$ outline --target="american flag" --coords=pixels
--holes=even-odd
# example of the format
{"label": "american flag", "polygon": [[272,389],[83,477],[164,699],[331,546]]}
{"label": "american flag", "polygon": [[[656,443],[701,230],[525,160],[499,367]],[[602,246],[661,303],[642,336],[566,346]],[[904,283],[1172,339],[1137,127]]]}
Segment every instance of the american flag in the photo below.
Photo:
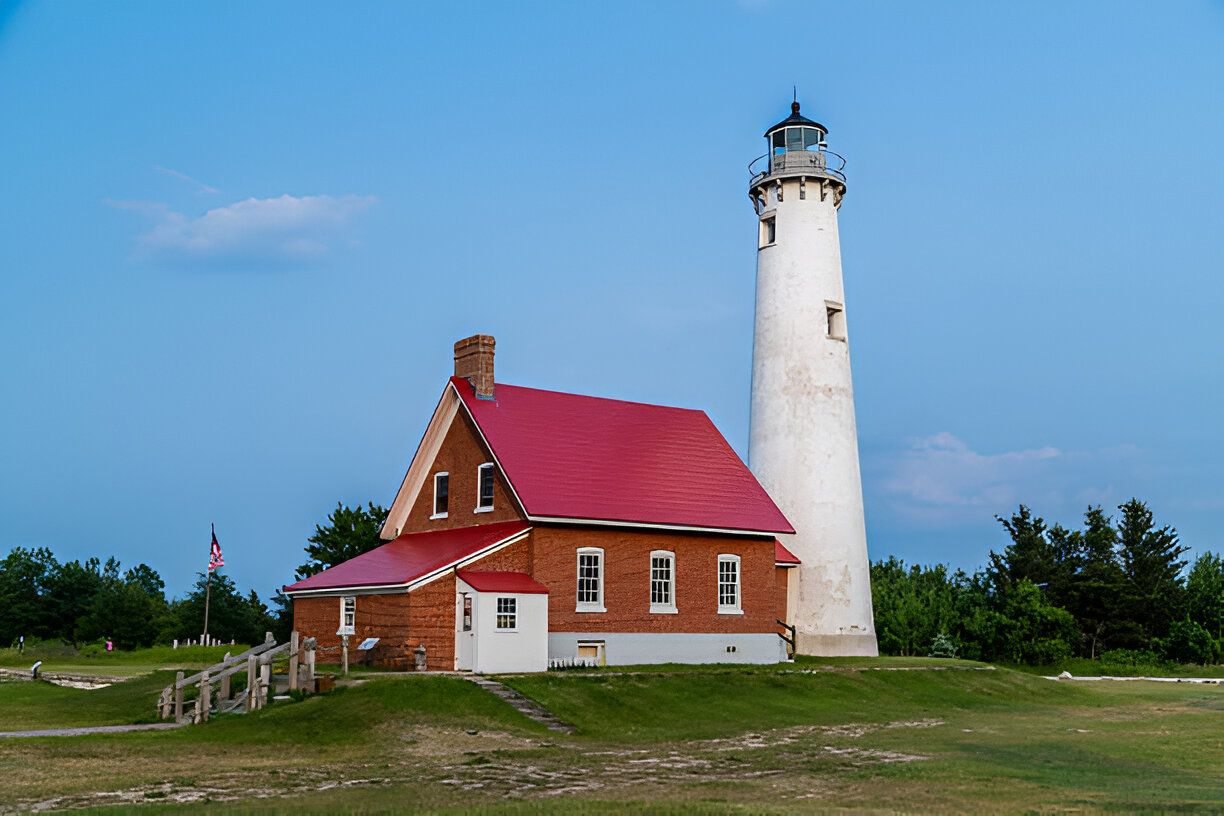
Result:
{"label": "american flag", "polygon": [[217,568],[224,566],[224,562],[221,549],[216,537],[214,528],[212,533],[212,537],[209,564],[208,568],[210,573]]}

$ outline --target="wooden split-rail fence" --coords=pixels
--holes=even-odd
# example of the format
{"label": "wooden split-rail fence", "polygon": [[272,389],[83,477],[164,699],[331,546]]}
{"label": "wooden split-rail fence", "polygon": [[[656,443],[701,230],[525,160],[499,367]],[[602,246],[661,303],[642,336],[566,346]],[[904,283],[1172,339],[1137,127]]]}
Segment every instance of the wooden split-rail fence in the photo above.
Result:
{"label": "wooden split-rail fence", "polygon": [[[173,718],[177,722],[199,723],[209,720],[210,713],[249,712],[266,706],[273,680],[272,665],[277,656],[288,653],[288,689],[313,691],[315,682],[315,656],[316,642],[314,638],[301,639],[295,630],[287,643],[277,645],[271,632],[266,634],[265,642],[234,656],[227,654],[222,661],[190,676],[179,671],[174,684],[165,688],[158,701],[158,712],[161,719]],[[246,672],[247,685],[245,690],[234,696],[231,684],[233,675]],[[184,720],[185,689],[197,685],[199,692]]]}

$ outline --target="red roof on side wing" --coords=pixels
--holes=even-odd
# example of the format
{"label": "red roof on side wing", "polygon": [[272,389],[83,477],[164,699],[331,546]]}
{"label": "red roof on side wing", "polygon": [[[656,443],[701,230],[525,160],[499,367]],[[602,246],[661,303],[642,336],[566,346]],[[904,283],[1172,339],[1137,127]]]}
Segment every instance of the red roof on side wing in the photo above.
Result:
{"label": "red roof on side wing", "polygon": [[456,575],[478,592],[498,592],[524,594],[548,594],[548,588],[523,573],[517,572],[510,572],[459,570]]}
{"label": "red roof on side wing", "polygon": [[405,534],[375,549],[334,566],[285,588],[286,593],[378,586],[406,585],[474,555],[485,549],[517,536],[531,528],[526,522],[516,520],[479,526]]}
{"label": "red roof on side wing", "polygon": [[800,559],[783,546],[781,542],[775,539],[775,565],[784,565],[788,566],[801,564]]}
{"label": "red roof on side wing", "polygon": [[479,428],[529,517],[557,518],[773,533],[794,533],[793,528],[704,412],[496,384],[493,400],[478,399],[467,380],[452,377],[451,382]]}

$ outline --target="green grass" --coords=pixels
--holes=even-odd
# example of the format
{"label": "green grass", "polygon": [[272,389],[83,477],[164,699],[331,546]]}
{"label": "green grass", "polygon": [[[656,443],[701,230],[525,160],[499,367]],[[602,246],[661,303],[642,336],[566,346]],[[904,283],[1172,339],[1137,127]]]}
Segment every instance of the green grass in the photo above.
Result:
{"label": "green grass", "polygon": [[168,646],[161,646],[144,649],[106,652],[104,648],[92,645],[79,650],[63,644],[43,643],[27,647],[22,654],[15,648],[0,649],[0,667],[28,670],[38,660],[44,661],[39,671],[109,676],[130,677],[149,673],[164,668],[172,668],[196,671],[221,660],[226,652],[237,655],[250,647],[243,645],[206,647],[196,646],[174,649]]}
{"label": "green grass", "polygon": [[1090,705],[1095,697],[1081,685],[1055,684],[1041,678],[1004,670],[898,671],[869,669],[812,673],[751,672],[739,667],[734,671],[616,675],[555,673],[506,677],[502,681],[539,702],[566,721],[579,727],[580,735],[606,741],[633,742],[673,739],[709,739],[756,729],[780,728],[796,723],[875,722],[936,716],[950,708],[1001,711],[1050,702],[1068,705]]}
{"label": "green grass", "polygon": [[139,723],[155,721],[157,697],[165,686],[174,682],[174,673],[158,672],[102,688],[85,690],[62,687],[43,681],[14,681],[0,682],[0,731]]}
{"label": "green grass", "polygon": [[[644,667],[640,673],[564,672],[504,678],[581,729],[574,737],[549,733],[490,694],[462,679],[434,676],[380,678],[295,703],[277,703],[253,715],[219,717],[204,725],[165,732],[0,742],[6,799],[24,808],[62,794],[55,807],[87,806],[109,791],[127,791],[142,813],[212,812],[299,813],[422,811],[444,813],[782,813],[861,808],[876,812],[1221,811],[1224,803],[1224,691],[1216,686],[1135,682],[1057,683],[1027,673],[965,664],[953,671],[948,660],[809,660],[789,667]],[[125,692],[59,690],[17,693],[0,683],[0,718],[42,706],[62,712],[91,700],[116,719],[125,711],[151,715],[158,686],[149,677]],[[212,801],[176,802],[182,796],[206,797]]]}

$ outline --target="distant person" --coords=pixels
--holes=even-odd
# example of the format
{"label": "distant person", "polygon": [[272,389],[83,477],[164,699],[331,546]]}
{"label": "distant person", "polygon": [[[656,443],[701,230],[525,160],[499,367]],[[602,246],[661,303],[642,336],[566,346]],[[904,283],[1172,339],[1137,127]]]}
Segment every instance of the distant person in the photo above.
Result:
{"label": "distant person", "polygon": [[110,652],[113,651],[113,643],[109,636],[106,640],[106,651]]}
{"label": "distant person", "polygon": [[19,637],[19,654],[24,654],[24,634]]}

